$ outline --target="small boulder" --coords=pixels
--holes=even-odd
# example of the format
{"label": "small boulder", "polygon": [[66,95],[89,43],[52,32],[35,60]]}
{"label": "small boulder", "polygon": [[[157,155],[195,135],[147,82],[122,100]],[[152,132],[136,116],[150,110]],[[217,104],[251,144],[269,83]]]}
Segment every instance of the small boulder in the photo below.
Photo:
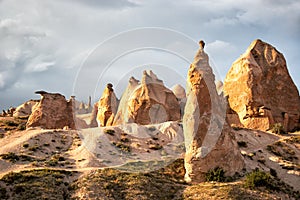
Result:
{"label": "small boulder", "polygon": [[29,100],[17,107],[13,114],[13,117],[20,117],[29,116],[32,112],[33,108],[37,103],[38,105],[39,100]]}

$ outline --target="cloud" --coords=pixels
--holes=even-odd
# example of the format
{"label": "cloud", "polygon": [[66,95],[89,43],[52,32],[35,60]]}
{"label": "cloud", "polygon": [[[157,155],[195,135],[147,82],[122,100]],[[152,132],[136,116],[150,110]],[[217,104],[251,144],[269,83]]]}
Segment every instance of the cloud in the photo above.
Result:
{"label": "cloud", "polygon": [[1,72],[0,74],[0,88],[3,88],[5,83],[4,76]]}
{"label": "cloud", "polygon": [[206,46],[207,51],[211,52],[212,54],[216,54],[221,53],[227,51],[231,51],[235,49],[236,48],[229,43],[224,41],[216,40],[214,42],[207,44],[207,48]]}
{"label": "cloud", "polygon": [[[1,0],[0,7],[0,96],[5,98],[0,98],[0,104],[4,109],[8,104],[18,104],[22,100],[34,96],[33,92],[38,89],[60,92],[68,96],[72,94],[72,85],[80,65],[91,50],[111,36],[124,31],[139,27],[160,27],[172,29],[182,32],[197,41],[204,39],[207,45],[206,49],[210,56],[210,60],[214,63],[222,77],[224,77],[232,62],[244,52],[249,44],[256,38],[260,38],[273,45],[285,55],[292,76],[296,82],[300,86],[297,68],[300,64],[298,57],[300,37],[300,2],[296,0],[223,0],[213,1],[205,0],[167,1],[155,0],[148,1],[134,0],[114,0],[108,1],[102,0],[98,1],[94,0],[46,0],[42,1],[34,0],[25,0],[21,2],[14,0]],[[92,63],[94,68],[87,72],[87,77],[91,73],[97,73],[103,69],[101,63],[122,47],[122,45],[129,46],[134,37],[115,45],[109,47],[96,56]],[[135,61],[152,60],[147,54],[139,54],[139,58],[132,56]],[[181,47],[184,51],[185,47],[174,39],[174,43],[164,44],[170,47]],[[135,37],[146,41],[150,39],[145,32]],[[128,66],[133,63],[129,58],[117,67]],[[154,39],[162,43],[166,41],[166,36],[158,36]],[[186,52],[193,57],[194,52]],[[172,58],[168,65],[172,66]],[[169,57],[160,58],[164,61]],[[19,92],[23,97],[17,97]]]}
{"label": "cloud", "polygon": [[72,3],[74,2],[93,7],[96,7],[101,9],[105,9],[110,8],[117,9],[136,6],[138,5],[132,1],[124,0],[112,0],[106,1],[108,0],[65,0]]}
{"label": "cloud", "polygon": [[25,71],[28,72],[42,72],[48,70],[49,68],[54,66],[55,64],[55,62],[53,61],[51,62],[40,62],[36,64],[32,64],[28,66],[27,66]]}

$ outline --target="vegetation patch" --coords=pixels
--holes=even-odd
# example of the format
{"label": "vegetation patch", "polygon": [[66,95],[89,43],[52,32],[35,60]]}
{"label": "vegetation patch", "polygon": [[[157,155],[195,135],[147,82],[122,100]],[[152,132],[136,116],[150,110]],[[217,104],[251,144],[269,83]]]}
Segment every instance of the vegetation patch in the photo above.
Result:
{"label": "vegetation patch", "polygon": [[35,151],[39,149],[39,146],[37,145],[36,145],[29,147],[28,150],[31,151]]}
{"label": "vegetation patch", "polygon": [[5,160],[7,160],[14,163],[14,162],[21,161],[27,161],[31,162],[35,160],[33,157],[26,155],[20,154],[22,155],[18,155],[12,152],[10,152],[6,154],[1,154],[0,157]]}
{"label": "vegetation patch", "polygon": [[206,180],[207,181],[211,181],[224,182],[228,180],[229,179],[225,177],[225,171],[221,168],[217,167],[214,169],[212,169],[207,172],[205,176]]}
{"label": "vegetation patch", "polygon": [[285,141],[290,144],[300,144],[300,135],[296,136],[293,136],[284,140]]}
{"label": "vegetation patch", "polygon": [[73,176],[73,174],[77,172],[71,172],[62,170],[58,170],[42,169],[43,170],[38,170],[24,171],[16,173],[15,172],[11,172],[7,174],[0,179],[0,185],[4,186],[0,190],[0,195],[6,195],[6,199],[18,199],[22,200],[29,199],[70,199],[70,193],[71,187],[69,187],[69,177]]}
{"label": "vegetation patch", "polygon": [[148,130],[153,132],[154,131],[156,130],[156,127],[152,126],[147,128],[149,129]]}
{"label": "vegetation patch", "polygon": [[150,144],[149,147],[149,149],[155,150],[159,150],[163,148],[162,145],[158,144]]}
{"label": "vegetation patch", "polygon": [[237,141],[238,146],[241,147],[245,147],[246,148],[248,146],[247,143],[248,142],[242,141]]}
{"label": "vegetation patch", "polygon": [[256,170],[246,175],[245,186],[248,188],[253,189],[257,187],[266,186],[268,186],[269,182],[271,178],[270,175],[264,172],[259,170]]}
{"label": "vegetation patch", "polygon": [[278,141],[271,145],[267,145],[267,150],[277,156],[283,159],[283,160],[292,161],[297,160],[298,158],[296,155],[296,153],[290,146],[283,142],[279,141]]}
{"label": "vegetation patch", "polygon": [[[266,189],[272,192],[275,191],[280,191],[293,197],[299,200],[300,196],[300,195],[299,191],[294,191],[292,187],[286,184],[276,177],[269,175],[271,174],[259,170],[257,169],[252,172],[246,175],[246,178],[244,184],[246,188],[255,189],[259,188]],[[271,173],[276,176],[278,176],[277,175],[276,171],[272,170]]]}
{"label": "vegetation patch", "polygon": [[[75,199],[79,199],[77,194],[85,194],[87,199],[143,199],[141,200],[150,199],[182,199],[181,197],[182,191],[186,185],[177,181],[173,179],[170,173],[175,174],[176,171],[172,172],[174,167],[180,165],[182,170],[183,165],[183,161],[179,162],[175,162],[173,166],[170,165],[171,169],[165,168],[165,170],[161,170],[148,173],[134,173],[122,172],[115,169],[106,169],[98,170],[92,173],[85,177],[80,179],[74,183],[73,187],[78,193],[73,195]],[[181,178],[183,179],[183,175]]]}
{"label": "vegetation patch", "polygon": [[1,128],[6,131],[13,131],[24,130],[26,129],[26,125],[27,119],[17,118],[11,117],[8,119],[2,119],[0,122],[0,128]]}
{"label": "vegetation patch", "polygon": [[50,160],[45,161],[45,165],[50,167],[54,167],[60,165],[64,165],[63,161],[65,161],[65,158],[62,156],[58,154],[54,155],[49,159]]}
{"label": "vegetation patch", "polygon": [[241,128],[243,127],[233,125],[232,128],[237,131],[242,130],[245,128]]}
{"label": "vegetation patch", "polygon": [[113,129],[105,129],[104,132],[105,133],[109,135],[112,135],[113,136],[115,132]]}
{"label": "vegetation patch", "polygon": [[285,134],[286,134],[286,133],[282,124],[280,123],[276,123],[272,125],[270,129],[272,133],[278,134],[282,134],[280,135]]}
{"label": "vegetation patch", "polygon": [[124,152],[128,152],[127,153],[131,152],[131,149],[129,145],[126,145],[121,142],[113,142],[112,144],[114,145],[119,149]]}

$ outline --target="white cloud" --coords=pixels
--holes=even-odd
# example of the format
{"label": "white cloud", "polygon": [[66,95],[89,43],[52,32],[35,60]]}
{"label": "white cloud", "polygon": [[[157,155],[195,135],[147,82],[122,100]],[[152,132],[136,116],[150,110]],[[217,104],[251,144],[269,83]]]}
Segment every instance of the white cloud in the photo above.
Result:
{"label": "white cloud", "polygon": [[216,40],[215,41],[207,44],[206,46],[206,50],[212,54],[213,55],[218,54],[222,53],[221,54],[227,51],[232,51],[236,49],[236,47],[229,43],[224,41]]}
{"label": "white cloud", "polygon": [[[133,28],[154,26],[174,29],[184,33],[191,37],[196,41],[203,39],[208,43],[206,49],[212,60],[219,69],[221,76],[224,77],[232,62],[243,53],[252,40],[260,38],[272,44],[284,53],[288,62],[288,66],[299,87],[300,76],[296,68],[300,65],[298,57],[300,37],[300,0],[219,0],[213,1],[207,0],[167,1],[154,0],[150,1],[132,0],[121,0],[101,1],[91,0],[84,1],[76,0],[26,0],[22,1],[12,0],[2,0],[0,4],[0,96],[6,96],[6,100],[0,99],[0,106],[8,106],[6,101],[13,102],[17,99],[16,93],[21,91],[16,89],[15,85],[26,85],[26,92],[41,89],[53,90],[63,93],[67,96],[72,94],[72,83],[78,68],[89,51],[98,44],[113,35]],[[95,63],[106,59],[117,47],[111,47],[102,52]],[[175,42],[165,46],[173,47],[181,45],[184,50],[184,45]],[[165,38],[157,37],[158,41],[164,42]],[[28,96],[22,93],[24,102]],[[143,34],[144,40],[148,39],[147,34]],[[129,40],[119,45],[128,45]],[[148,59],[141,56],[140,60]],[[100,66],[95,65],[95,71]],[[131,64],[129,59],[126,64]],[[195,52],[188,52],[189,55]]]}
{"label": "white cloud", "polygon": [[54,66],[55,64],[55,62],[51,61],[53,62],[44,62],[33,64],[32,64],[28,66],[27,67],[25,71],[28,72],[40,72],[47,71],[49,68]]}

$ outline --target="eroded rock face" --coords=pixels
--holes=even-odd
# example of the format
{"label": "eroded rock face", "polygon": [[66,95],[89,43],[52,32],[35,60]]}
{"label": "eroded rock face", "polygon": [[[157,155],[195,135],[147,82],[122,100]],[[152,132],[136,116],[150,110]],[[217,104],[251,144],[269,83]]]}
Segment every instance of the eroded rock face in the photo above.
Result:
{"label": "eroded rock face", "polygon": [[127,123],[130,121],[128,117],[129,117],[128,108],[129,99],[130,99],[132,95],[135,90],[139,85],[140,84],[139,80],[138,80],[133,77],[132,76],[129,80],[129,81],[128,85],[123,94],[121,98],[116,116],[114,120],[114,125],[117,125]]}
{"label": "eroded rock face", "polygon": [[97,114],[97,122],[99,127],[107,126],[111,126],[113,123],[114,118],[117,111],[118,104],[117,103],[117,99],[113,89],[113,85],[109,83],[105,89],[97,105],[98,109]]}
{"label": "eroded rock face", "polygon": [[125,93],[123,94],[120,105],[115,122],[115,125],[119,124],[130,123],[135,123],[145,125],[149,124],[160,123],[168,121],[175,121],[180,119],[180,107],[175,95],[172,91],[165,87],[162,81],[158,79],[156,75],[151,71],[144,71],[142,79],[140,84],[137,83],[139,81],[131,79]]}
{"label": "eroded rock face", "polygon": [[17,117],[28,116],[32,113],[33,108],[37,103],[38,105],[39,100],[30,100],[26,102],[17,107],[13,114],[13,117]]}
{"label": "eroded rock face", "polygon": [[205,181],[205,174],[211,169],[219,167],[226,171],[226,175],[232,175],[242,169],[244,165],[243,159],[241,155],[231,130],[226,121],[226,107],[217,92],[214,80],[215,79],[208,61],[208,55],[204,52],[203,47],[200,42],[200,47],[188,72],[187,85],[187,100],[185,108],[185,113],[183,119],[183,127],[184,131],[186,152],[185,157],[185,167],[186,171],[185,180],[189,182],[201,182]]}
{"label": "eroded rock face", "polygon": [[269,129],[272,124],[277,123],[284,125],[286,131],[291,131],[299,126],[300,105],[299,100],[299,93],[288,72],[284,56],[272,46],[260,40],[254,40],[244,54],[233,63],[226,77],[224,84],[224,93],[229,96],[229,105],[239,116],[241,122],[245,127],[253,129],[265,130]]}
{"label": "eroded rock face", "polygon": [[41,99],[39,103],[35,105],[26,125],[27,128],[32,127],[39,127],[47,129],[54,129],[63,128],[67,126],[72,129],[75,129],[75,125],[73,113],[73,105],[72,101],[67,101],[63,95],[56,93],[49,93],[42,91],[35,92],[41,95]]}

